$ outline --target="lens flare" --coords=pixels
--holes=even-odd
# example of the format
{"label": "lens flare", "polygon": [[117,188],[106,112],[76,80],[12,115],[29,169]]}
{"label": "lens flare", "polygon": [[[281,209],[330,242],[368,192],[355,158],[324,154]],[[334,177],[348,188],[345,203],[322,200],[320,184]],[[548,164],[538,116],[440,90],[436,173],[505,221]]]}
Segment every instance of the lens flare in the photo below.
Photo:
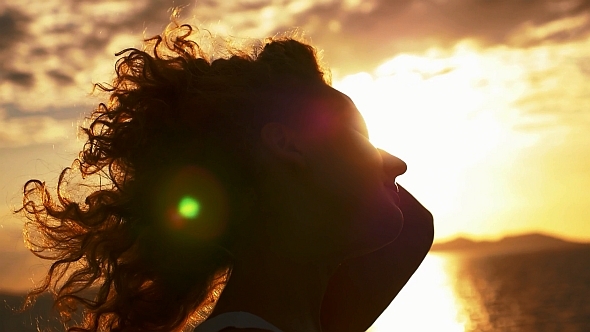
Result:
{"label": "lens flare", "polygon": [[168,176],[162,180],[162,184],[158,192],[159,199],[153,207],[155,213],[159,215],[165,230],[178,239],[187,239],[191,241],[208,241],[213,240],[223,235],[226,229],[229,207],[228,197],[224,187],[214,174],[205,168],[192,165],[188,165],[181,168],[167,172]]}
{"label": "lens flare", "polygon": [[189,196],[184,196],[180,201],[178,205],[178,213],[184,218],[191,219],[195,219],[199,215],[200,209],[200,205],[198,200],[193,197]]}

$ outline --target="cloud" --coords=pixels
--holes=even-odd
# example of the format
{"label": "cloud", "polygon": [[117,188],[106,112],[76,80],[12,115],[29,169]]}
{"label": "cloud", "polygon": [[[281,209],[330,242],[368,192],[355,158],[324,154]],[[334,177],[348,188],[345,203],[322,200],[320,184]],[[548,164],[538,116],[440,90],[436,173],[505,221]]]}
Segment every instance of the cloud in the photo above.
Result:
{"label": "cloud", "polygon": [[[111,2],[104,1],[84,2],[50,0],[31,6],[15,1],[9,1],[0,12],[0,99],[3,104],[17,104],[23,111],[39,112],[52,107],[66,107],[76,104],[84,104],[92,87],[93,80],[90,76],[96,66],[101,66],[97,62],[110,64],[111,72],[115,59],[112,53],[106,54],[108,46],[111,40],[126,32],[135,34],[139,41],[144,25],[141,16],[133,16],[138,12],[149,12],[149,8],[143,8],[133,1]],[[152,8],[165,16],[167,11]]]}
{"label": "cloud", "polygon": [[30,21],[29,17],[19,10],[12,8],[6,8],[2,11],[0,11],[0,49],[4,50],[9,49],[21,38],[26,36],[27,25]]}
{"label": "cloud", "polygon": [[495,45],[507,45],[517,47],[529,47],[550,41],[556,43],[585,38],[590,30],[590,22],[584,18],[590,11],[590,1],[514,0],[483,1],[479,0],[409,0],[393,1],[379,0],[368,10],[345,10],[343,3],[335,2],[316,6],[295,16],[294,24],[309,32],[316,44],[329,51],[326,56],[331,64],[349,73],[365,70],[376,66],[384,59],[401,52],[422,52],[433,47],[451,47],[461,40],[468,39],[474,40],[484,47],[491,47]]}
{"label": "cloud", "polygon": [[21,86],[28,87],[32,86],[34,82],[33,74],[24,72],[16,71],[9,71],[3,74],[2,77],[6,81],[14,83]]}
{"label": "cloud", "polygon": [[59,84],[66,85],[70,84],[74,82],[74,79],[70,76],[61,72],[58,70],[51,70],[46,72],[47,76],[54,80],[55,83]]}
{"label": "cloud", "polygon": [[[34,6],[14,0],[9,0],[0,10],[0,105],[14,104],[25,112],[42,112],[53,109],[75,105],[89,105],[88,95],[94,82],[109,82],[112,78],[116,52],[128,47],[141,47],[142,33],[147,37],[160,33],[170,21],[171,6],[183,7],[183,18],[190,18],[192,14],[197,15],[200,22],[206,27],[224,17],[222,30],[230,32],[233,26],[239,31],[262,31],[266,34],[271,34],[279,23],[287,23],[290,14],[282,11],[277,1],[239,2],[198,2],[198,7],[193,0],[185,0],[170,2],[153,0],[135,1],[70,1],[48,0]],[[297,7],[301,10],[310,7],[310,1],[292,1],[301,4]]]}
{"label": "cloud", "polygon": [[46,115],[31,115],[16,117],[10,117],[5,109],[0,109],[0,149],[7,148],[21,147],[34,144],[43,144],[67,141],[75,141],[78,123],[69,119],[59,119]]}
{"label": "cloud", "polygon": [[590,1],[510,0],[487,1],[477,0],[344,0],[291,0],[205,1],[183,0],[171,2],[155,0],[127,1],[72,1],[50,0],[31,6],[17,0],[7,0],[0,12],[0,98],[3,104],[13,103],[25,112],[39,112],[60,106],[89,105],[88,94],[94,82],[111,81],[115,59],[114,53],[126,47],[140,47],[142,34],[148,37],[161,32],[169,22],[172,6],[182,7],[182,18],[195,23],[215,33],[228,34],[241,38],[261,38],[298,27],[305,31],[315,45],[324,50],[327,62],[338,73],[346,74],[375,68],[385,60],[399,53],[420,53],[432,47],[448,48],[465,39],[476,40],[483,47],[505,44],[516,47],[530,47],[548,42],[559,43],[586,38],[590,24]]}
{"label": "cloud", "polygon": [[29,72],[13,68],[13,58],[12,53],[20,41],[28,38],[27,27],[31,19],[21,11],[13,8],[6,8],[3,10],[0,9],[0,84],[6,82],[25,87],[31,86],[34,81],[34,76]]}

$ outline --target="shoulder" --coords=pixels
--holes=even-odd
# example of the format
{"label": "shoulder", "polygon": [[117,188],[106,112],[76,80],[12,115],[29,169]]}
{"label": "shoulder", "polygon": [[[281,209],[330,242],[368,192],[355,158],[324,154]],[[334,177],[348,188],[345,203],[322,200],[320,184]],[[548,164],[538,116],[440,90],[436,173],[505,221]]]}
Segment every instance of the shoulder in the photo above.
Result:
{"label": "shoulder", "polygon": [[196,327],[193,332],[280,332],[280,330],[260,317],[248,312],[237,312],[226,312],[210,317]]}

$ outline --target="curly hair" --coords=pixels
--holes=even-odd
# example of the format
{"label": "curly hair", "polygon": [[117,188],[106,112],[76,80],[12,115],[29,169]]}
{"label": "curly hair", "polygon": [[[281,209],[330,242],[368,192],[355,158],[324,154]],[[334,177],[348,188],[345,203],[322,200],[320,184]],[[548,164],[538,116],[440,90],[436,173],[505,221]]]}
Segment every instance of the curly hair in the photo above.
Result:
{"label": "curly hair", "polygon": [[[109,94],[108,103],[101,103],[92,113],[87,127],[81,129],[88,139],[73,166],[62,170],[54,197],[45,182],[30,180],[24,186],[23,207],[19,210],[28,218],[24,230],[26,244],[37,256],[53,261],[44,281],[29,293],[28,303],[45,291],[51,291],[55,298],[55,304],[70,332],[93,331],[180,331],[188,324],[204,319],[231,272],[233,255],[226,249],[237,235],[254,222],[253,204],[256,200],[256,184],[261,175],[254,154],[261,126],[266,122],[286,119],[295,114],[315,88],[330,85],[327,72],[320,66],[316,50],[294,37],[275,37],[240,48],[228,46],[208,53],[194,40],[197,30],[189,25],[171,24],[162,35],[145,40],[145,50],[129,48],[116,54],[119,58],[115,66],[116,76],[111,84],[96,84],[96,88]],[[175,205],[182,196],[201,191],[203,210],[199,223],[179,214]],[[83,177],[97,176],[108,184],[86,185],[91,191],[80,200],[72,199],[69,178],[75,170]],[[77,324],[72,318],[79,308],[83,309],[85,319]]]}

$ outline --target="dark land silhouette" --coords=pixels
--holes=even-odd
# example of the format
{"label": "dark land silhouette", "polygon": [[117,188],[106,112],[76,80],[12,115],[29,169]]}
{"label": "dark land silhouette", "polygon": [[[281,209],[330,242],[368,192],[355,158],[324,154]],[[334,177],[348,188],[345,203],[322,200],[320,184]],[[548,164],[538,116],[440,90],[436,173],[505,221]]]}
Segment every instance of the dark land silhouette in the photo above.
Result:
{"label": "dark land silhouette", "polygon": [[59,322],[57,313],[51,309],[53,301],[49,294],[45,294],[39,298],[33,307],[21,313],[17,312],[23,303],[25,295],[0,292],[0,332],[11,332],[64,331],[63,325]]}
{"label": "dark land silhouette", "polygon": [[590,247],[590,243],[572,242],[544,234],[538,233],[533,233],[521,235],[508,236],[496,241],[475,241],[467,238],[461,237],[445,242],[432,244],[431,252],[442,253],[485,255],[527,253],[546,251],[572,249],[578,247]]}

